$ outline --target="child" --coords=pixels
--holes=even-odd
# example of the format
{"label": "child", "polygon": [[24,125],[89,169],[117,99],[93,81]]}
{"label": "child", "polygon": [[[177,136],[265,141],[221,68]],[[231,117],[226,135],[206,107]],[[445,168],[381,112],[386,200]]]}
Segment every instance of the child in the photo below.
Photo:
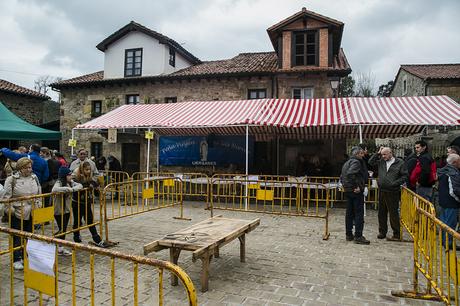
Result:
{"label": "child", "polygon": [[[69,168],[65,167],[60,167],[58,173],[58,178],[55,183],[52,189],[52,193],[59,192],[64,192],[67,194],[59,194],[54,196],[54,216],[59,228],[59,233],[64,233],[67,231],[67,227],[70,217],[70,209],[72,201],[72,195],[71,193],[79,190],[83,188],[82,184],[77,183],[72,180],[72,173]],[[70,251],[59,245],[58,250],[58,254],[60,255],[69,256],[73,254]],[[58,237],[65,240],[65,234]]]}
{"label": "child", "polygon": [[[73,226],[74,229],[78,228],[81,223],[82,216],[85,219],[86,224],[93,224],[93,214],[91,205],[92,201],[92,194],[91,190],[78,194],[74,194],[72,205],[73,217],[74,221]],[[73,173],[75,181],[83,185],[84,188],[94,188],[98,186],[96,179],[92,174],[91,164],[87,161],[83,161],[80,165]],[[94,243],[98,246],[104,248],[108,247],[108,244],[102,240],[96,229],[95,224],[89,227]],[[74,241],[80,243],[81,241],[81,237],[79,231],[74,231]]]}

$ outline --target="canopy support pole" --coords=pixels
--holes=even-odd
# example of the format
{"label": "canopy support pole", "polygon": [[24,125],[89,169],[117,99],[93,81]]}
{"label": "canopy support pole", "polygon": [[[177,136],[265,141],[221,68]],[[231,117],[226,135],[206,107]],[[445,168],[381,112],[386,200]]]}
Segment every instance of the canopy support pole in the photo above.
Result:
{"label": "canopy support pole", "polygon": [[[246,166],[245,170],[246,178],[247,180],[248,178],[248,156],[249,136],[249,127],[250,126],[246,125],[246,135],[245,144]],[[245,210],[248,210],[248,201],[249,203],[248,194],[248,184],[245,184]]]}
{"label": "canopy support pole", "polygon": [[362,130],[362,126],[360,125],[358,125],[359,135],[359,142],[360,144],[363,143]]}
{"label": "canopy support pole", "polygon": [[[75,131],[73,128],[71,131],[71,139],[73,140],[75,135]],[[71,146],[71,155],[75,154],[74,153],[74,146]]]}
{"label": "canopy support pole", "polygon": [[279,175],[280,165],[280,161],[279,157],[280,151],[280,140],[279,135],[277,135],[276,142],[276,174]]}
{"label": "canopy support pole", "polygon": [[161,172],[160,171],[160,166],[159,149],[159,137],[161,136],[157,135],[156,138],[157,145],[156,150],[156,159],[157,169],[157,173]]}
{"label": "canopy support pole", "polygon": [[[146,172],[149,173],[150,167],[150,149],[151,141],[150,136],[147,140],[147,151],[146,164],[147,162],[146,167]],[[150,126],[148,129],[148,132],[152,131],[151,130]]]}
{"label": "canopy support pole", "polygon": [[246,148],[245,153],[246,153],[245,162],[245,174],[248,175],[248,153],[249,137],[249,127],[247,124],[246,129],[246,137],[245,144]]}

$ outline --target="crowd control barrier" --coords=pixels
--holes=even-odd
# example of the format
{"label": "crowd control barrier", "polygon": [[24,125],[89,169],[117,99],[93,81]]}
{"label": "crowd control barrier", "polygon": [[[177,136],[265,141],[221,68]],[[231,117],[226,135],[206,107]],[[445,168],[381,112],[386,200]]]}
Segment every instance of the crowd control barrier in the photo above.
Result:
{"label": "crowd control barrier", "polygon": [[[169,272],[180,280],[185,291],[180,298],[192,306],[198,305],[195,288],[190,278],[180,267],[169,262],[135,255],[129,255],[107,249],[103,249],[36,234],[0,227],[0,244],[9,246],[7,255],[0,256],[0,305],[51,305],[99,305],[103,304],[144,305],[163,305],[165,300],[164,291],[164,272]],[[24,271],[17,271],[13,270],[12,247],[13,236],[20,237],[26,250],[24,258]],[[73,253],[66,259],[58,255],[58,247],[66,247]]]}
{"label": "crowd control barrier", "polygon": [[106,170],[104,171],[99,171],[100,175],[98,177],[98,181],[101,188],[103,188],[107,185],[111,183],[117,183],[130,180],[131,179],[128,173],[123,171],[114,171]]}
{"label": "crowd control barrier", "polygon": [[[456,249],[460,244],[460,234],[439,220],[431,213],[426,210],[426,207],[416,207],[415,212],[415,219],[413,229],[413,246],[414,250],[413,255],[413,290],[407,291],[394,291],[392,294],[399,297],[415,298],[427,300],[438,300],[443,302],[447,305],[459,305],[459,291],[460,261]],[[425,290],[421,290],[420,279],[419,274],[424,278],[427,284]]]}
{"label": "crowd control barrier", "polygon": [[[101,214],[98,205],[95,204],[94,188],[85,188],[74,192],[65,193],[61,192],[57,193],[50,193],[0,200],[0,204],[1,210],[5,212],[6,220],[5,226],[11,228],[13,227],[17,229],[48,236],[63,237],[68,234],[101,225],[100,218]],[[62,225],[65,224],[64,218],[68,220],[67,228],[64,230],[63,226],[59,228],[58,223]],[[0,256],[8,251],[0,248]]]}
{"label": "crowd control barrier", "polygon": [[178,178],[171,177],[169,178],[159,178],[140,180],[133,180],[117,183],[113,183],[106,186],[102,192],[101,201],[101,210],[103,215],[105,239],[109,242],[109,229],[108,225],[110,221],[168,207],[180,206],[180,214],[176,219],[184,219],[183,212],[182,181]]}
{"label": "crowd control barrier", "polygon": [[211,185],[211,217],[213,214],[213,209],[254,212],[294,216],[321,218],[325,220],[325,225],[323,239],[328,239],[329,235],[328,225],[329,203],[329,194],[328,189],[325,185],[321,184],[305,182],[300,182],[293,178],[287,178],[283,181],[279,181],[277,177],[272,180],[263,180],[256,176],[243,176],[237,177],[227,174],[219,174],[212,177],[210,181]]}
{"label": "crowd control barrier", "polygon": [[[416,193],[405,187],[403,187],[401,191],[400,212],[400,218],[401,228],[404,228],[408,232],[412,239],[414,239],[415,229],[416,212],[418,207],[423,210],[436,217],[436,213],[434,205],[432,203],[418,195]],[[402,240],[403,236],[404,235],[400,235]]]}

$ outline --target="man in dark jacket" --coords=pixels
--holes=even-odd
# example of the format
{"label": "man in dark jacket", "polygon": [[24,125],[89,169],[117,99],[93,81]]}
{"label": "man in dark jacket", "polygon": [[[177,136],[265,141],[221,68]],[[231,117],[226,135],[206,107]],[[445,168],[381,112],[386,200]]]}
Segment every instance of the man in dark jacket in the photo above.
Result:
{"label": "man in dark jacket", "polygon": [[16,153],[6,148],[2,148],[0,151],[6,157],[14,161],[18,161],[21,157],[27,157],[32,160],[32,169],[34,174],[38,177],[40,184],[42,184],[48,180],[49,174],[48,164],[44,159],[40,157],[40,148],[41,148],[38,144],[34,144],[30,146],[29,153]]}
{"label": "man in dark jacket", "polygon": [[432,164],[434,161],[431,155],[428,151],[428,147],[425,141],[420,140],[415,143],[415,147],[416,155],[415,159],[409,160],[407,163],[407,167],[409,175],[409,184],[411,189],[415,190],[417,194],[430,201],[432,200],[433,190],[433,186],[436,180],[432,176]]}
{"label": "man in dark jacket", "polygon": [[399,203],[400,202],[401,194],[400,190],[402,185],[406,182],[407,176],[407,170],[402,159],[394,157],[392,151],[389,147],[381,147],[380,150],[369,159],[370,164],[378,167],[378,172],[379,200],[378,212],[379,230],[378,239],[385,239],[388,229],[387,221],[389,213],[390,219],[390,224],[393,231],[393,237],[387,240],[400,240],[400,234]]}
{"label": "man in dark jacket", "polygon": [[[453,229],[457,226],[457,218],[460,206],[460,156],[457,154],[450,154],[447,158],[447,165],[444,167],[438,170],[438,181],[439,203],[442,209],[442,212],[440,216],[440,220]],[[452,243],[452,237],[449,237],[449,247]],[[445,235],[443,235],[443,245],[444,243]]]}
{"label": "man in dark jacket", "polygon": [[[368,180],[368,173],[367,168],[363,159],[364,151],[359,147],[353,147],[351,151],[351,156],[349,160],[345,162],[342,168],[341,181],[345,194],[347,200],[346,217],[345,223],[346,227],[346,240],[351,242],[353,239],[356,244],[370,244],[370,241],[365,239],[363,235],[364,217],[364,194],[363,196],[364,189]],[[353,223],[355,227],[355,232],[353,236]]]}

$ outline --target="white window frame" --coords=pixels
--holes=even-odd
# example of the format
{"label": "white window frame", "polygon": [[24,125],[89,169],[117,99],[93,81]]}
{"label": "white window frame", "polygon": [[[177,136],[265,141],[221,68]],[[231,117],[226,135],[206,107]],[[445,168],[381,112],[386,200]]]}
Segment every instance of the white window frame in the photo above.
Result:
{"label": "white window frame", "polygon": [[[308,87],[296,87],[292,88],[291,95],[293,99],[310,99],[314,98],[314,87],[310,87],[312,86]],[[300,91],[300,97],[296,97],[295,92],[296,91]],[[308,94],[309,93],[311,94]]]}

